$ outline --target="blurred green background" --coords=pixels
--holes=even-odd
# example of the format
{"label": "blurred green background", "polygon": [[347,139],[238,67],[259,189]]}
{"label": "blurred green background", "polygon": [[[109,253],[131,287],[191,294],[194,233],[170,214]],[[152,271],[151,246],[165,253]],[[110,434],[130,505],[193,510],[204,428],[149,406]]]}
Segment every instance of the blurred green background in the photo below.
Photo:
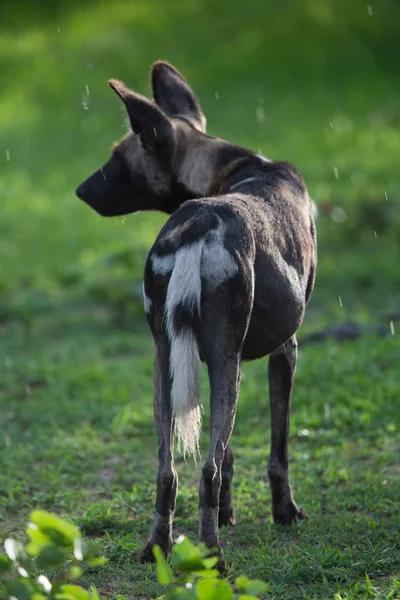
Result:
{"label": "blurred green background", "polygon": [[[398,368],[400,354],[399,339],[400,149],[400,3],[396,0],[156,0],[40,1],[0,0],[0,465],[0,540],[19,531],[34,506],[62,513],[76,520],[88,537],[98,537],[110,562],[108,568],[88,575],[85,583],[96,583],[104,597],[156,597],[160,592],[151,567],[139,565],[133,555],[140,550],[151,525],[157,467],[156,442],[152,416],[152,342],[144,317],[141,282],[146,255],[166,216],[148,213],[107,220],[96,215],[73,194],[78,184],[108,159],[112,143],[125,134],[125,114],[106,80],[118,77],[140,93],[149,94],[148,77],[152,61],[167,59],[185,74],[199,98],[208,119],[208,131],[272,158],[293,161],[304,178],[321,214],[318,223],[319,262],[315,290],[301,334],[350,320],[369,324],[382,323],[389,334],[384,340],[368,337],[341,346],[331,341],[305,347],[300,356],[292,413],[291,458],[296,497],[314,517],[303,527],[284,534],[268,526],[269,494],[265,471],[268,448],[267,373],[265,360],[245,367],[233,445],[238,464],[235,491],[239,522],[235,531],[222,533],[232,571],[271,581],[271,598],[331,598],[341,585],[354,598],[367,597],[361,580],[367,571],[380,588],[400,569],[398,535],[400,482],[398,422],[400,418]],[[198,469],[179,462],[180,486],[177,509],[177,531],[196,536]]]}
{"label": "blurred green background", "polygon": [[144,257],[165,217],[148,213],[109,222],[98,217],[74,197],[75,186],[108,158],[110,147],[124,132],[122,108],[107,86],[109,77],[121,78],[137,91],[149,94],[148,77],[150,64],[159,57],[170,61],[183,71],[198,94],[208,118],[209,132],[264,153],[267,157],[290,160],[298,167],[323,213],[319,225],[319,271],[313,305],[318,314],[339,319],[396,308],[400,274],[396,258],[400,239],[398,204],[400,176],[397,161],[400,152],[399,57],[400,45],[398,31],[400,4],[394,0],[384,0],[370,4],[361,0],[273,1],[144,0],[104,2],[2,1],[0,24],[0,62],[2,86],[0,97],[1,185],[0,287],[2,320],[19,317],[29,321],[40,308],[79,294],[82,301],[99,294],[106,305],[126,309],[124,294],[138,291],[133,284],[141,279]]}

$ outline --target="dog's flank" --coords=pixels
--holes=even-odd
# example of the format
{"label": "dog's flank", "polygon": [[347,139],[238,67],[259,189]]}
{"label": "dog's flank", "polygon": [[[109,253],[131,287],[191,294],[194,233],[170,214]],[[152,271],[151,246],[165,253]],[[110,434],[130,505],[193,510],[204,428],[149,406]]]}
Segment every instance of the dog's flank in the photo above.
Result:
{"label": "dog's flank", "polygon": [[268,370],[271,414],[271,447],[268,469],[272,498],[272,513],[275,522],[289,524],[306,516],[294,501],[289,480],[288,431],[291,392],[297,357],[296,332],[300,325],[314,285],[316,262],[316,242],[313,208],[304,182],[294,167],[285,162],[270,160],[253,152],[206,134],[206,121],[199,102],[188,84],[179,72],[166,62],[157,62],[152,69],[153,102],[131,91],[123,83],[113,80],[109,84],[125,104],[132,131],[114,147],[110,160],[77,189],[77,194],[101,215],[110,216],[143,210],[161,210],[171,215],[157,237],[146,262],[143,293],[146,316],[155,341],[154,410],[159,446],[159,470],[157,480],[156,517],[151,535],[143,553],[143,560],[153,560],[152,547],[156,542],[167,555],[172,545],[172,529],[178,481],[174,460],[174,436],[184,455],[197,454],[201,421],[199,382],[199,361],[206,362],[210,383],[210,444],[199,487],[199,537],[209,548],[218,547],[220,556],[219,568],[224,568],[223,555],[218,536],[218,526],[234,522],[232,498],[233,456],[230,439],[234,424],[240,384],[241,362],[270,355]]}

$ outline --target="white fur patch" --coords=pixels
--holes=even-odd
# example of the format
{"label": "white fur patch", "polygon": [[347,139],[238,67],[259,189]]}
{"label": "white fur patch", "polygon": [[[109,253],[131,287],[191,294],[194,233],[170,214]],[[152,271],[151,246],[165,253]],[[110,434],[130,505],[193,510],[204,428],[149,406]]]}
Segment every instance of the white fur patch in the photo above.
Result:
{"label": "white fur patch", "polygon": [[167,330],[171,337],[173,325],[171,319],[173,310],[180,302],[191,311],[196,309],[200,312],[201,281],[200,276],[201,257],[204,244],[204,239],[200,241],[180,248],[174,256],[175,262],[168,288],[166,301],[167,315]]}
{"label": "white fur patch", "polygon": [[212,290],[225,281],[235,276],[238,271],[238,266],[233,257],[223,244],[224,234],[224,229],[221,222],[219,228],[207,234],[207,241],[204,245],[201,262],[201,276],[206,279]]}
{"label": "white fur patch", "polygon": [[151,312],[152,306],[152,301],[146,294],[144,284],[143,282],[143,291],[144,307],[146,314],[149,314]]}
{"label": "white fur patch", "polygon": [[181,166],[178,181],[184,185],[195,194],[204,196],[208,194],[214,177],[214,170],[209,149],[209,142],[200,145],[196,145],[192,148],[190,148]]}
{"label": "white fur patch", "polygon": [[319,210],[317,204],[314,200],[310,198],[312,209],[312,213],[315,220],[317,220],[319,216]]}
{"label": "white fur patch", "polygon": [[172,270],[174,266],[175,262],[175,254],[172,253],[164,256],[159,256],[155,253],[152,257],[152,267],[154,274],[165,275],[169,274]]}
{"label": "white fur patch", "polygon": [[254,177],[249,177],[241,181],[234,184],[235,185],[230,186],[229,191],[230,191],[239,186],[246,183],[249,183],[256,180],[256,177],[252,176]]}

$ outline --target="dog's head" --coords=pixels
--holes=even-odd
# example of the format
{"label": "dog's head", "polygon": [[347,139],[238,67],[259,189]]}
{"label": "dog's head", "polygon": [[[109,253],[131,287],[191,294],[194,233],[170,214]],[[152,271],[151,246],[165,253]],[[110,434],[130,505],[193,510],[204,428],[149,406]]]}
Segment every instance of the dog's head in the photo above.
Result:
{"label": "dog's head", "polygon": [[132,131],[114,146],[111,156],[107,163],[96,171],[76,189],[77,196],[103,216],[115,216],[147,209],[160,210],[171,213],[186,199],[206,195],[211,188],[214,172],[212,166],[215,146],[220,141],[205,134],[206,121],[198,100],[182,75],[173,67],[164,61],[153,64],[151,79],[154,100],[150,100],[130,90],[121,82],[113,79],[108,83],[125,104]]}

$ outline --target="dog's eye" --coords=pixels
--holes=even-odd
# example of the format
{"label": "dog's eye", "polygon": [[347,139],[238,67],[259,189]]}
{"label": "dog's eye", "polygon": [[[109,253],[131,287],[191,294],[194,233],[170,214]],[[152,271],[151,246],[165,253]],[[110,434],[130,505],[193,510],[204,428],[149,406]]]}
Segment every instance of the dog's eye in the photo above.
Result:
{"label": "dog's eye", "polygon": [[114,163],[124,171],[128,169],[127,168],[126,162],[122,156],[119,153],[115,152],[114,151],[113,157]]}

